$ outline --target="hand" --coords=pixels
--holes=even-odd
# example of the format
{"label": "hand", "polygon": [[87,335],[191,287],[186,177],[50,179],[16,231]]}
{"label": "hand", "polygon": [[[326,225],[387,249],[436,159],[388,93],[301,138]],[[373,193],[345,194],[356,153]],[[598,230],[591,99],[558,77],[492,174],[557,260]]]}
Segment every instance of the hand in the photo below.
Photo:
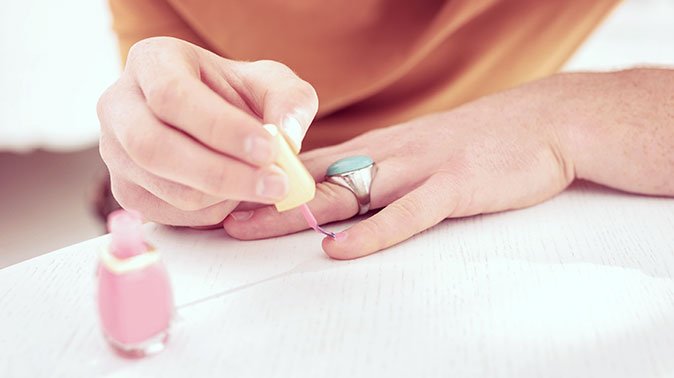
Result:
{"label": "hand", "polygon": [[101,96],[97,108],[101,126],[100,153],[109,169],[113,194],[123,207],[136,209],[150,220],[172,225],[205,226],[219,223],[242,201],[270,204],[284,197],[287,191],[287,178],[281,170],[271,164],[277,152],[269,134],[261,127],[262,123],[275,123],[300,147],[303,137],[317,110],[318,102],[314,89],[285,66],[273,61],[239,62],[225,59],[189,43],[174,38],[160,37],[141,41],[132,47],[128,57],[127,65],[120,79]]}
{"label": "hand", "polygon": [[[574,169],[561,150],[556,133],[544,115],[557,104],[555,96],[542,96],[552,84],[542,81],[478,100],[450,112],[429,115],[400,125],[369,132],[342,144],[309,152],[302,155],[303,162],[317,180],[321,180],[328,166],[339,158],[359,154],[371,155],[379,168],[371,187],[371,204],[373,209],[384,208],[378,213],[346,230],[338,240],[323,239],[323,248],[328,255],[337,259],[349,259],[364,256],[401,242],[449,217],[459,217],[525,207],[546,200],[563,190],[574,179]],[[237,211],[225,220],[224,227],[229,234],[239,239],[254,239],[281,235],[302,230],[308,227],[297,209],[280,214],[271,206],[253,210]],[[349,190],[327,182],[319,182],[317,186],[317,195],[309,205],[320,224],[352,218],[358,211],[356,199]]]}

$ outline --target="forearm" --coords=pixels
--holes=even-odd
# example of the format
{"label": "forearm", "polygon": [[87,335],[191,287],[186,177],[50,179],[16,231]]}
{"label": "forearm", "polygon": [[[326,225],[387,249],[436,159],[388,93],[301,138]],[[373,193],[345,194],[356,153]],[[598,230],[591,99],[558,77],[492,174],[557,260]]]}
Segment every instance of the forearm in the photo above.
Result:
{"label": "forearm", "polygon": [[642,194],[674,196],[674,70],[660,69],[635,69],[621,72],[602,73],[561,74],[552,78],[561,100],[559,105],[562,110],[553,122],[563,155],[573,168],[576,178],[588,180],[618,189]]}

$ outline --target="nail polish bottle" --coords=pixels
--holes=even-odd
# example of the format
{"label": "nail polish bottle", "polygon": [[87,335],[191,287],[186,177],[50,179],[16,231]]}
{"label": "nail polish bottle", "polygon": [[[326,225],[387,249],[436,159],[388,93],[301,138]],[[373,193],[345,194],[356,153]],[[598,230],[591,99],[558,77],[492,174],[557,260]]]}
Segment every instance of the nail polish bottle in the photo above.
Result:
{"label": "nail polish bottle", "polygon": [[142,357],[162,351],[168,339],[170,323],[174,312],[172,292],[167,272],[160,258],[160,253],[144,242],[142,234],[142,218],[136,211],[117,210],[108,217],[108,228],[111,234],[110,247],[101,253],[98,270],[98,307],[103,333],[110,345],[121,355],[127,357]]}

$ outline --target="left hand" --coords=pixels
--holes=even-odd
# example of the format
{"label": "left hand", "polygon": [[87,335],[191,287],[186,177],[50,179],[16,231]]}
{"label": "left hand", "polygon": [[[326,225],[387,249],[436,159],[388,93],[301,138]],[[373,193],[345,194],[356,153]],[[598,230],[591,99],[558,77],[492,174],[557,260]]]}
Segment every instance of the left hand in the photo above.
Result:
{"label": "left hand", "polygon": [[[399,243],[447,218],[460,217],[526,207],[544,201],[565,189],[574,178],[574,166],[562,151],[554,121],[546,117],[549,109],[559,107],[560,101],[555,96],[554,80],[542,80],[518,88],[486,97],[449,112],[433,114],[402,124],[369,132],[344,143],[302,154],[301,158],[317,181],[322,181],[327,167],[340,158],[360,154],[370,155],[379,167],[371,188],[371,208],[383,210],[349,228],[338,241],[326,237],[322,247],[331,258],[350,259],[367,255]],[[298,209],[279,214],[272,205],[252,210],[239,210],[225,220],[224,227],[228,234],[240,239],[258,239],[296,232],[308,228]],[[358,211],[355,196],[345,188],[326,182],[318,182],[316,198],[308,204],[320,224],[352,218]]]}

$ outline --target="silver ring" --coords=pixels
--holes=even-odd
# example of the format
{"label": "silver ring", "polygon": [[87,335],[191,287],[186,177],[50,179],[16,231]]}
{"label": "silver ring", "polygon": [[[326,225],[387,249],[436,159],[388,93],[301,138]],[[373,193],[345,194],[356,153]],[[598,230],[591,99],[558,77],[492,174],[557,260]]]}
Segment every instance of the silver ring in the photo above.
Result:
{"label": "silver ring", "polygon": [[326,181],[343,187],[349,190],[355,195],[359,208],[358,214],[365,214],[370,208],[370,201],[371,199],[370,192],[372,181],[378,168],[370,156],[359,155],[353,156],[338,160],[329,166],[326,173]]}

